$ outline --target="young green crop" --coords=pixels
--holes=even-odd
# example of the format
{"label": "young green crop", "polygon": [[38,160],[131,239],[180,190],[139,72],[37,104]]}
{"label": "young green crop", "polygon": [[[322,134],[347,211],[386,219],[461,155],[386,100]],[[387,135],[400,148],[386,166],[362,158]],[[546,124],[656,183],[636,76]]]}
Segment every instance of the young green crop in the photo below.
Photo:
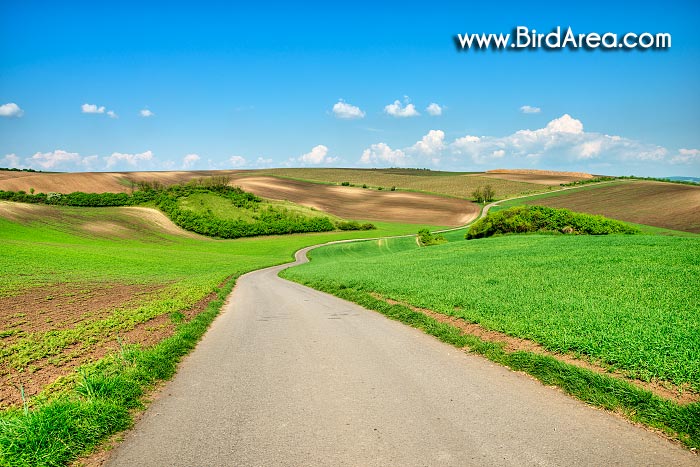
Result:
{"label": "young green crop", "polygon": [[593,358],[641,380],[659,379],[700,390],[700,275],[700,239],[651,236],[616,236],[599,237],[530,235],[525,237],[512,236],[457,242],[421,249],[406,239],[324,247],[313,252],[311,263],[287,270],[283,276],[321,289],[329,284],[380,294],[389,298],[479,323],[485,327],[535,341],[556,352],[571,352]]}

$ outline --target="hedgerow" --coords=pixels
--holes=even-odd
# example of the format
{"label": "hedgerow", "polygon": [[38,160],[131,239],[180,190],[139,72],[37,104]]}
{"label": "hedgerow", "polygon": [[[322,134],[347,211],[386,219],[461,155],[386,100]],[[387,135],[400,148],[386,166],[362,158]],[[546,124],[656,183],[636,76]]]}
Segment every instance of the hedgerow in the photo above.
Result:
{"label": "hedgerow", "polygon": [[524,233],[535,232],[556,232],[570,234],[604,235],[609,234],[632,234],[639,233],[639,229],[622,222],[600,216],[574,212],[566,209],[558,209],[541,206],[518,206],[497,212],[492,212],[472,225],[465,235],[465,239],[474,239],[487,237],[498,234]]}

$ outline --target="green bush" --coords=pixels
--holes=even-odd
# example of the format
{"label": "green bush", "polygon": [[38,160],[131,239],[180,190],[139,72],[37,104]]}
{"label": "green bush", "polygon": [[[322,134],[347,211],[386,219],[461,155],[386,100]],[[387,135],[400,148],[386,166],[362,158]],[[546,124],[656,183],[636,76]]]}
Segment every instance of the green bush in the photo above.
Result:
{"label": "green bush", "polygon": [[625,234],[632,234],[639,233],[638,229],[625,223],[600,216],[573,212],[566,209],[558,209],[541,206],[519,206],[496,212],[489,212],[487,216],[474,223],[465,235],[465,239],[472,239],[488,237],[497,234],[503,234],[537,232],[557,232],[567,234],[578,234],[601,235],[620,233]]}
{"label": "green bush", "polygon": [[434,235],[427,229],[421,229],[418,233],[418,237],[419,243],[423,246],[429,246],[447,243],[447,241],[444,236],[440,235]]}
{"label": "green bush", "polygon": [[361,224],[356,221],[339,221],[334,225],[340,230],[346,231],[353,230],[372,230],[376,229],[376,225],[369,223],[365,223]]}

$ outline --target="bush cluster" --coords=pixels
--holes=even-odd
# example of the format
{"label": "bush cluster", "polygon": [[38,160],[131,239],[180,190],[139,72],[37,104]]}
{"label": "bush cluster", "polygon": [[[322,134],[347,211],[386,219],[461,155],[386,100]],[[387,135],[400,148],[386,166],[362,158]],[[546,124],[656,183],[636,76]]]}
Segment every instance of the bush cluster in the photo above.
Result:
{"label": "bush cluster", "polygon": [[353,230],[372,230],[377,229],[375,225],[371,223],[364,223],[360,224],[359,222],[355,221],[339,221],[334,225],[340,230],[346,231]]}
{"label": "bush cluster", "polygon": [[622,234],[634,234],[640,232],[637,228],[622,222],[606,218],[602,216],[578,213],[565,209],[558,209],[541,206],[519,206],[496,212],[489,212],[487,216],[474,223],[465,235],[466,239],[483,238],[498,234],[503,234],[537,232],[556,232],[570,234],[578,234],[601,235],[621,233]]}
{"label": "bush cluster", "polygon": [[429,246],[447,243],[447,241],[444,236],[440,235],[435,235],[431,233],[428,229],[421,229],[418,233],[418,240],[422,246]]}

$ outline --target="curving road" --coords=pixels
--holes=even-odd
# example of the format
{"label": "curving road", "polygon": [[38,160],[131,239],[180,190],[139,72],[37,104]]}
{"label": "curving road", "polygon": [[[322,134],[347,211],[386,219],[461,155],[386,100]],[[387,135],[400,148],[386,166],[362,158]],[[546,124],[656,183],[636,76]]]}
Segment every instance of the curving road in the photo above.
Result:
{"label": "curving road", "polygon": [[[699,465],[697,456],[618,417],[590,407],[529,378],[442,343],[424,333],[337,298],[279,278],[277,274],[285,265],[252,272],[241,277],[226,307],[195,350],[184,360],[176,377],[167,386],[107,462],[111,466],[194,466],[357,465],[361,466],[488,465]],[[305,249],[297,253],[297,262],[305,261]]]}

